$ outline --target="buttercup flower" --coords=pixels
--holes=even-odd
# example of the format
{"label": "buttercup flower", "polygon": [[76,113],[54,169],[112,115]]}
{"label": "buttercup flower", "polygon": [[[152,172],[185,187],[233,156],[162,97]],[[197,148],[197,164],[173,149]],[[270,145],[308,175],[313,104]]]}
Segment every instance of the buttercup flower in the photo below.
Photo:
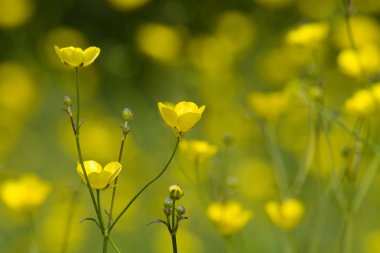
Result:
{"label": "buttercup flower", "polygon": [[248,222],[253,216],[253,212],[249,210],[245,210],[237,201],[231,201],[226,203],[213,203],[208,206],[207,210],[207,214],[209,218],[214,224],[219,232],[224,236],[230,236],[235,234],[239,232]]}
{"label": "buttercup flower", "polygon": [[374,112],[375,112],[376,106],[375,94],[372,94],[370,90],[366,89],[361,89],[354,93],[354,95],[345,101],[344,107],[344,111],[348,113],[349,114],[357,115],[358,116],[369,115]]}
{"label": "buttercup flower", "polygon": [[256,92],[252,92],[248,97],[248,102],[251,108],[255,113],[258,116],[268,121],[275,121],[287,110],[290,99],[290,95],[288,91],[284,90],[285,91],[279,91],[267,93]]}
{"label": "buttercup flower", "polygon": [[83,49],[70,46],[70,47],[59,48],[58,46],[54,46],[55,50],[58,57],[61,61],[63,63],[71,67],[86,67],[93,63],[100,53],[100,48],[93,46],[87,48],[87,49],[83,50]]}
{"label": "buttercup flower", "polygon": [[314,46],[316,45],[326,38],[328,33],[329,29],[328,25],[324,23],[320,23],[316,22],[317,23],[312,23],[304,24],[289,32],[286,36],[286,42],[291,45],[298,46]]}
{"label": "buttercup flower", "polygon": [[[90,184],[91,184],[91,188],[98,189],[103,189],[107,188],[110,183],[112,183],[119,174],[123,166],[118,162],[109,162],[103,169],[100,164],[92,160],[84,161],[85,170],[86,170]],[[80,162],[77,166],[77,170],[82,180],[82,182],[86,184],[86,180]]]}
{"label": "buttercup flower", "polygon": [[183,140],[180,144],[179,149],[185,154],[192,160],[204,161],[209,159],[215,155],[217,153],[218,149],[215,145],[212,145],[205,141],[199,140]]}
{"label": "buttercup flower", "polygon": [[181,137],[185,133],[189,131],[201,118],[202,114],[205,109],[205,106],[198,107],[195,103],[183,101],[178,103],[174,106],[170,104],[165,104],[161,102],[158,103],[158,107],[162,118],[169,127],[173,128],[177,136]]}
{"label": "buttercup flower", "polygon": [[275,201],[271,201],[266,204],[265,209],[267,214],[272,222],[277,226],[282,229],[286,230],[290,230],[297,226],[304,214],[304,206],[299,200],[295,199],[289,199],[281,203]]}
{"label": "buttercup flower", "polygon": [[41,205],[45,200],[47,196],[51,189],[51,187],[49,183],[43,181],[33,174],[24,174],[20,179],[16,180],[6,180],[3,184],[1,188],[1,197],[5,204],[16,211],[23,212],[27,212],[31,211]]}

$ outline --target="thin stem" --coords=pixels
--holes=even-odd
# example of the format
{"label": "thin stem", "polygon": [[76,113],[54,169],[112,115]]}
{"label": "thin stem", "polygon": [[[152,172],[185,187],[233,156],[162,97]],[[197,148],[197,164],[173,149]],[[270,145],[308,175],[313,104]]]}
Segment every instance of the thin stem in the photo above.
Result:
{"label": "thin stem", "polygon": [[103,238],[103,253],[107,253],[107,252],[109,237],[108,235],[104,235]]}
{"label": "thin stem", "polygon": [[78,191],[74,191],[70,202],[66,223],[64,230],[62,244],[61,253],[65,253],[68,251],[69,239],[71,233],[72,225],[72,220],[74,215],[77,199],[79,194]]}
{"label": "thin stem", "polygon": [[173,253],[177,253],[177,247],[176,234],[172,234],[171,236],[172,242]]}
{"label": "thin stem", "polygon": [[173,203],[171,215],[172,215],[171,224],[171,235],[172,243],[173,253],[177,253],[177,245],[176,238],[177,226],[176,222],[175,207],[176,201],[177,200],[173,199]]}
{"label": "thin stem", "polygon": [[[108,224],[108,228],[109,230],[112,224],[112,220],[114,204],[115,199],[116,195],[117,181],[118,183],[118,177],[116,177],[113,184],[114,188],[113,186],[111,201],[109,215]],[[123,129],[123,134],[118,158],[118,162],[121,163],[122,157],[125,141],[126,136],[129,132],[125,126]]]}
{"label": "thin stem", "polygon": [[273,159],[276,179],[280,194],[282,199],[285,199],[288,195],[288,184],[283,161],[282,156],[277,144],[275,135],[274,126],[268,125],[264,125],[264,129],[267,141],[268,148],[272,159]]}
{"label": "thin stem", "polygon": [[76,78],[76,87],[77,103],[77,115],[76,113],[77,117],[76,119],[77,131],[78,136],[79,134],[79,126],[78,128],[80,117],[80,98],[79,81],[79,71],[78,67],[75,68]]}
{"label": "thin stem", "polygon": [[29,252],[31,253],[35,253],[39,252],[39,250],[37,240],[37,234],[34,222],[33,221],[32,213],[28,212],[27,214],[28,224],[29,222],[30,238],[30,245]]}
{"label": "thin stem", "polygon": [[108,237],[109,241],[111,244],[111,245],[116,253],[121,253],[119,249],[118,249],[116,245],[113,241],[111,237]]}
{"label": "thin stem", "polygon": [[178,138],[177,136],[177,141],[175,145],[174,149],[168,161],[160,173],[154,178],[150,181],[134,196],[120,213],[110,226],[109,231],[110,232],[118,221],[122,216],[128,209],[139,196],[153,183],[160,178],[169,166],[171,162],[173,159],[178,147],[180,140],[179,136]]}

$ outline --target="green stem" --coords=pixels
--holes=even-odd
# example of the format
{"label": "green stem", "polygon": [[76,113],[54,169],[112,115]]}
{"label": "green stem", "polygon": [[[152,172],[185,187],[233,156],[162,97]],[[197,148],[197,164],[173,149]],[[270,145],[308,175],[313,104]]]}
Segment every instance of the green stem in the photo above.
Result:
{"label": "green stem", "polygon": [[69,239],[71,233],[73,216],[74,216],[75,208],[77,205],[77,201],[79,193],[76,191],[74,191],[70,202],[66,223],[64,230],[62,244],[61,253],[65,253],[68,251]]}
{"label": "green stem", "polygon": [[108,235],[103,235],[103,253],[107,253],[107,252],[109,237]]}
{"label": "green stem", "polygon": [[[118,179],[118,177],[116,177],[113,184],[113,187],[111,201],[109,215],[108,224],[108,228],[109,230],[112,224],[112,220],[114,204],[115,199],[116,195],[116,191]],[[126,135],[127,135],[129,131],[125,130],[127,128],[123,128],[123,134],[118,158],[118,162],[121,163],[122,157],[125,141]]]}
{"label": "green stem", "polygon": [[177,253],[177,247],[176,234],[172,234],[171,237],[172,243],[173,253]]}
{"label": "green stem", "polygon": [[172,215],[171,224],[171,235],[172,243],[173,253],[177,253],[177,249],[176,234],[178,228],[176,222],[176,213],[175,207],[176,201],[177,200],[173,199],[173,203],[171,215]]}
{"label": "green stem", "polygon": [[343,229],[341,237],[341,247],[340,245],[341,251],[339,252],[346,253],[351,253],[352,251],[353,230],[353,218],[351,212],[348,212],[344,220]]}
{"label": "green stem", "polygon": [[91,185],[88,176],[87,172],[85,169],[81,148],[80,141],[80,126],[79,122],[80,106],[79,82],[79,77],[78,68],[74,68],[76,69],[76,81],[77,103],[77,122],[74,121],[72,114],[70,114],[70,119],[72,127],[75,137],[77,151],[80,165],[85,178],[86,184],[87,187],[90,194],[93,205],[97,215],[98,220],[100,220],[100,216],[101,216],[100,210],[98,210],[97,205]]}
{"label": "green stem", "polygon": [[39,251],[39,249],[37,241],[37,234],[34,222],[33,221],[32,213],[28,212],[27,214],[28,224],[29,222],[30,236],[30,244],[29,253],[38,253]]}
{"label": "green stem", "polygon": [[121,253],[119,249],[118,249],[116,245],[113,241],[111,237],[108,237],[109,241],[111,244],[111,245],[116,253]]}
{"label": "green stem", "polygon": [[264,131],[266,136],[268,148],[272,159],[273,159],[276,179],[280,194],[282,199],[285,199],[288,195],[288,187],[287,176],[285,172],[285,169],[280,150],[279,150],[275,135],[274,126],[270,125],[264,125]]}
{"label": "green stem", "polygon": [[138,197],[153,183],[160,178],[169,166],[171,162],[173,159],[178,147],[180,140],[179,136],[178,138],[177,136],[177,141],[175,145],[175,147],[168,161],[160,173],[154,178],[145,185],[129,202],[120,213],[110,226],[109,231],[110,232],[118,221],[122,216],[129,208]]}

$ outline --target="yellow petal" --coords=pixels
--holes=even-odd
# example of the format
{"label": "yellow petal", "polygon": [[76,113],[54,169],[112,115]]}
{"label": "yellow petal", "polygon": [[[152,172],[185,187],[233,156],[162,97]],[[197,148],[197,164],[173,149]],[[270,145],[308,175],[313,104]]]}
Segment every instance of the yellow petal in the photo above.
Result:
{"label": "yellow petal", "polygon": [[202,105],[197,111],[199,114],[203,114],[204,111],[206,107],[204,106],[206,105]]}
{"label": "yellow petal", "polygon": [[182,132],[186,132],[192,128],[193,128],[196,123],[201,119],[201,114],[197,113],[189,112],[178,117],[178,130]]}
{"label": "yellow petal", "polygon": [[160,102],[159,101],[158,105],[161,116],[167,125],[173,128],[177,125],[177,115],[173,108],[164,104]]}
{"label": "yellow petal", "polygon": [[59,47],[58,46],[54,46],[55,51],[58,57],[62,63],[63,63],[61,51]]}
{"label": "yellow petal", "polygon": [[122,168],[122,165],[118,162],[109,162],[104,168],[103,172],[107,172],[111,174],[111,177],[109,179],[108,184],[112,182],[119,174]]}
{"label": "yellow petal", "polygon": [[191,102],[182,101],[182,102],[177,103],[174,110],[175,110],[176,114],[179,116],[185,113],[190,112],[196,112],[198,110],[198,106],[195,103]]}
{"label": "yellow petal", "polygon": [[60,49],[61,53],[61,60],[66,64],[72,67],[79,67],[83,65],[84,56],[83,51],[82,49],[78,48],[71,47],[68,47]]}
{"label": "yellow petal", "polygon": [[100,173],[93,173],[89,174],[89,180],[92,188],[97,189],[103,189],[107,187],[109,183],[109,180],[112,175],[109,172],[103,171]]}
{"label": "yellow petal", "polygon": [[93,63],[100,53],[100,48],[92,46],[84,50],[84,55],[83,66],[85,67]]}
{"label": "yellow petal", "polygon": [[[102,166],[98,163],[97,162],[92,160],[87,160],[89,161],[84,161],[85,170],[86,170],[88,176],[93,173],[97,173],[99,174],[102,170]],[[85,177],[83,172],[82,167],[80,163],[78,163],[77,167],[77,171],[81,178],[84,183],[86,183]]]}

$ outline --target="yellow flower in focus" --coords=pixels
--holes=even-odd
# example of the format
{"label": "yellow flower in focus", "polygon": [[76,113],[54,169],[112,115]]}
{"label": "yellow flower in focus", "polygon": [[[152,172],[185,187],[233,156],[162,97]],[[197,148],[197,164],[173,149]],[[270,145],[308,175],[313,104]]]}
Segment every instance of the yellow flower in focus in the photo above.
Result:
{"label": "yellow flower in focus", "polygon": [[295,46],[303,46],[307,47],[308,46],[312,47],[317,45],[321,42],[326,38],[329,31],[329,26],[325,23],[321,23],[315,22],[317,23],[312,23],[304,24],[288,32],[285,39],[288,44]]}
{"label": "yellow flower in focus", "polygon": [[92,46],[84,50],[80,48],[76,48],[71,46],[69,47],[59,48],[58,46],[54,46],[55,50],[58,57],[61,61],[63,63],[71,67],[86,67],[93,63],[100,53],[100,48]]}
{"label": "yellow flower in focus", "polygon": [[290,230],[294,228],[298,225],[304,214],[304,206],[301,202],[296,199],[288,199],[281,203],[275,201],[271,201],[266,204],[265,209],[267,214],[272,222],[277,226],[282,229],[286,230]]}
{"label": "yellow flower in focus", "polygon": [[350,76],[356,77],[360,76],[364,74],[375,74],[379,72],[380,68],[380,51],[378,47],[373,45],[367,45],[357,49],[357,52],[352,49],[346,49],[340,52],[337,58],[337,62],[341,70],[346,74]]}
{"label": "yellow flower in focus", "polygon": [[189,159],[201,162],[201,161],[205,161],[209,159],[215,155],[217,153],[218,149],[215,145],[212,145],[205,141],[199,140],[183,140],[180,144],[179,149],[185,154],[186,154]]}
{"label": "yellow flower in focus", "polygon": [[288,107],[289,102],[290,98],[290,94],[286,90],[284,91],[266,93],[256,92],[252,92],[248,97],[248,102],[252,110],[257,116],[262,118],[268,121],[275,121],[285,112]]}
{"label": "yellow flower in focus", "polygon": [[177,31],[173,28],[159,24],[153,24],[147,24],[142,26],[139,30],[136,37],[137,43],[141,51],[154,59],[164,62],[171,62],[177,59],[180,53],[182,45],[181,39]]}
{"label": "yellow flower in focus", "polygon": [[376,95],[369,90],[367,89],[361,89],[354,93],[354,95],[345,101],[344,107],[344,111],[350,114],[352,114],[358,116],[368,115],[376,111]]}
{"label": "yellow flower in focus", "polygon": [[51,190],[51,187],[49,183],[43,181],[33,174],[24,174],[20,179],[16,180],[6,180],[3,184],[1,188],[1,196],[5,204],[16,211],[23,212],[29,212],[41,205],[45,200],[48,194]]}
{"label": "yellow flower in focus", "polygon": [[183,101],[178,103],[174,106],[170,104],[165,104],[161,102],[158,103],[158,107],[162,118],[169,127],[173,128],[177,136],[180,137],[194,127],[196,123],[200,120],[203,113],[205,109],[205,106],[198,107],[195,103]]}
{"label": "yellow flower in focus", "polygon": [[[91,184],[91,188],[96,189],[103,189],[107,188],[110,183],[112,183],[119,174],[123,166],[118,162],[109,162],[103,169],[100,164],[92,160],[84,161],[85,170],[86,170],[90,184]],[[77,171],[81,178],[82,182],[86,184],[86,180],[80,162],[77,166]]]}
{"label": "yellow flower in focus", "polygon": [[242,229],[243,229],[248,222],[253,216],[253,212],[249,210],[245,210],[238,202],[234,201],[223,203],[213,203],[208,206],[207,210],[207,214],[209,218],[214,224],[219,232],[224,236],[231,236],[237,233]]}

